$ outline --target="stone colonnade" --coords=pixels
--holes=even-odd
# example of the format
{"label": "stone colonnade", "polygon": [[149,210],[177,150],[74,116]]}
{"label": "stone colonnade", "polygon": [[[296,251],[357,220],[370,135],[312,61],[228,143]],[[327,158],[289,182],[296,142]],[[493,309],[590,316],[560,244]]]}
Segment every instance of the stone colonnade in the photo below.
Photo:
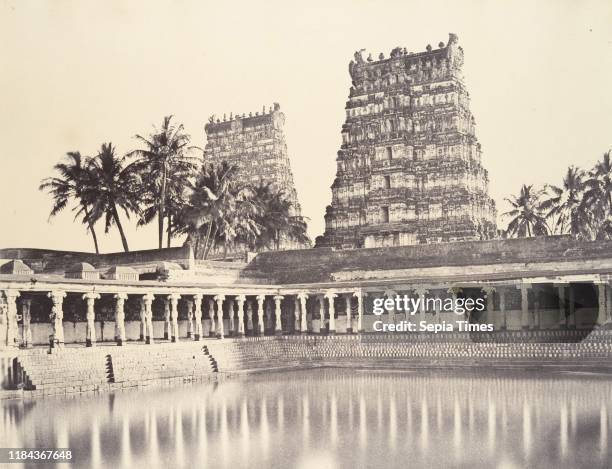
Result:
{"label": "stone colonnade", "polygon": [[[421,307],[415,316],[415,320],[441,321],[443,317],[455,321],[459,317],[451,313],[446,316],[441,315],[437,305],[434,312],[423,307],[426,298],[456,297],[462,292],[459,287],[419,286],[388,289],[368,287],[303,290],[254,292],[244,291],[225,291],[221,292],[169,290],[163,293],[133,290],[116,292],[92,291],[81,293],[86,305],[86,346],[95,346],[97,339],[95,325],[95,305],[102,295],[112,294],[114,301],[115,339],[118,346],[126,342],[125,315],[124,307],[129,295],[140,297],[140,339],[148,344],[154,343],[153,324],[153,300],[158,297],[164,300],[164,338],[173,342],[179,341],[178,308],[179,300],[184,300],[187,313],[187,339],[197,341],[204,337],[203,310],[207,309],[210,323],[209,336],[216,337],[273,334],[294,333],[311,334],[314,328],[308,326],[318,313],[320,332],[332,335],[337,333],[337,308],[339,304],[346,317],[346,333],[365,333],[364,314],[364,301],[367,296],[392,297],[400,292],[421,299]],[[507,298],[512,291],[520,290],[520,329],[539,329],[542,325],[538,303],[538,285],[524,282],[508,285],[468,286],[479,289],[486,302],[486,310],[477,320],[493,324],[495,330],[509,329]],[[0,290],[0,346],[31,346],[30,313],[32,299],[21,298],[21,291],[16,288]],[[555,283],[554,287],[558,298],[558,315],[552,328],[576,328],[575,292],[569,283]],[[54,347],[62,347],[64,343],[63,316],[63,304],[68,292],[58,288],[45,293],[51,301],[50,321],[52,329],[50,344]],[[597,311],[596,326],[612,321],[612,288],[609,281],[595,283],[597,294]],[[390,309],[387,320],[395,321],[396,312]],[[18,317],[21,323],[21,335]],[[227,321],[227,331],[224,316]]]}

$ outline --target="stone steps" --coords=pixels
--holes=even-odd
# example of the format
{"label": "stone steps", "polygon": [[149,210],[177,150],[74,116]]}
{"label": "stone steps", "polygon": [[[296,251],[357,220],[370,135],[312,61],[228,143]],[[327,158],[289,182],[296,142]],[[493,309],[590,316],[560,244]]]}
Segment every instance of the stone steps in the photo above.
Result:
{"label": "stone steps", "polygon": [[202,343],[188,343],[182,344],[161,344],[149,346],[106,347],[84,348],[67,348],[55,351],[52,355],[39,350],[28,351],[20,355],[17,360],[23,376],[24,388],[31,390],[42,390],[51,391],[55,389],[94,390],[107,383],[123,383],[127,385],[137,385],[146,381],[175,378],[195,379],[216,372],[216,364]]}

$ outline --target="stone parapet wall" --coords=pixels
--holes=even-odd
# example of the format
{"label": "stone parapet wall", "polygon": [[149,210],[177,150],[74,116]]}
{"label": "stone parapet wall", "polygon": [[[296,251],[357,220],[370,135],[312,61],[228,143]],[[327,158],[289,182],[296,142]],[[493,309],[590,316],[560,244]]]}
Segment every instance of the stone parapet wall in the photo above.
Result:
{"label": "stone parapet wall", "polygon": [[374,277],[379,270],[416,269],[430,267],[523,264],[525,269],[536,272],[539,264],[547,262],[587,261],[608,262],[612,259],[612,241],[577,241],[568,236],[550,236],[542,237],[459,242],[345,250],[334,250],[330,248],[260,253],[249,267],[274,276],[278,283],[308,283],[332,281],[334,272],[369,271]]}
{"label": "stone parapet wall", "polygon": [[21,384],[33,396],[61,393],[104,391],[164,382],[176,385],[210,378],[218,372],[229,373],[334,366],[362,366],[375,368],[449,366],[532,366],[560,365],[578,368],[595,367],[608,372],[612,371],[609,364],[612,357],[612,331],[599,330],[586,333],[579,331],[537,331],[472,334],[451,333],[414,335],[368,335],[257,337],[243,339],[191,341],[150,345],[129,345],[122,347],[67,348],[49,354],[43,349],[15,351],[8,359],[9,365],[3,366],[4,382],[11,386]]}
{"label": "stone parapet wall", "polygon": [[177,263],[184,268],[193,267],[193,256],[188,246],[181,247],[101,254],[80,252],[25,248],[16,248],[0,249],[0,265],[11,260],[20,259],[37,273],[63,273],[67,267],[79,262],[86,262],[99,269],[109,268],[113,266],[133,266],[153,264],[164,261]]}

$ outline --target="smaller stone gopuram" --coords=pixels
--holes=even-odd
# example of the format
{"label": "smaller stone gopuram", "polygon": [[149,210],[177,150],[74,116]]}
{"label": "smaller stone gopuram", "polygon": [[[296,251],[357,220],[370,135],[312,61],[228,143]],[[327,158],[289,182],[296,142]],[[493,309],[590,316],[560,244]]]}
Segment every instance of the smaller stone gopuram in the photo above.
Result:
{"label": "smaller stone gopuram", "polygon": [[230,114],[228,119],[225,114],[222,120],[212,116],[205,127],[207,142],[204,153],[205,162],[219,164],[224,161],[237,167],[239,180],[243,184],[258,185],[261,181],[270,182],[277,189],[282,190],[292,204],[293,216],[301,216],[301,208],[299,203],[288,156],[284,132],[285,114],[281,111],[278,102],[266,111],[265,106],[261,112],[238,115]]}

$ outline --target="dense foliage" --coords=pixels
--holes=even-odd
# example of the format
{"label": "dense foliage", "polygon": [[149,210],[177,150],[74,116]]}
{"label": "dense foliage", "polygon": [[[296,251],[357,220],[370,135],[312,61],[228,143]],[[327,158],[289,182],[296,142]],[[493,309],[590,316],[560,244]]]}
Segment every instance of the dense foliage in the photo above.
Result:
{"label": "dense foliage", "polygon": [[530,185],[523,185],[518,195],[506,199],[512,208],[502,215],[510,219],[504,234],[508,237],[526,237],[553,234],[569,234],[578,239],[595,240],[612,239],[612,167],[610,159],[611,154],[608,150],[591,170],[587,171],[571,166],[567,169],[560,186],[547,185],[542,189],[535,189]]}
{"label": "dense foliage", "polygon": [[106,234],[113,225],[117,227],[125,251],[129,250],[120,214],[129,219],[132,214],[139,226],[158,220],[158,248],[162,248],[165,231],[168,248],[176,235],[186,235],[186,241],[193,247],[196,258],[205,259],[213,252],[224,252],[240,248],[254,251],[279,249],[285,244],[306,245],[310,243],[303,218],[294,216],[292,204],[282,191],[263,181],[254,186],[240,186],[236,167],[224,163],[217,166],[203,163],[202,150],[190,145],[191,139],[182,126],[174,124],[171,116],[167,116],[160,127],[147,136],[135,135],[141,147],[120,157],[111,142],[103,144],[95,157],[84,157],[78,152],[68,152],[65,160],[53,166],[57,175],[42,180],[39,189],[47,191],[53,199],[51,218],[71,204],[76,216],[87,228],[92,237],[97,254],[99,249],[95,226],[103,218]]}

